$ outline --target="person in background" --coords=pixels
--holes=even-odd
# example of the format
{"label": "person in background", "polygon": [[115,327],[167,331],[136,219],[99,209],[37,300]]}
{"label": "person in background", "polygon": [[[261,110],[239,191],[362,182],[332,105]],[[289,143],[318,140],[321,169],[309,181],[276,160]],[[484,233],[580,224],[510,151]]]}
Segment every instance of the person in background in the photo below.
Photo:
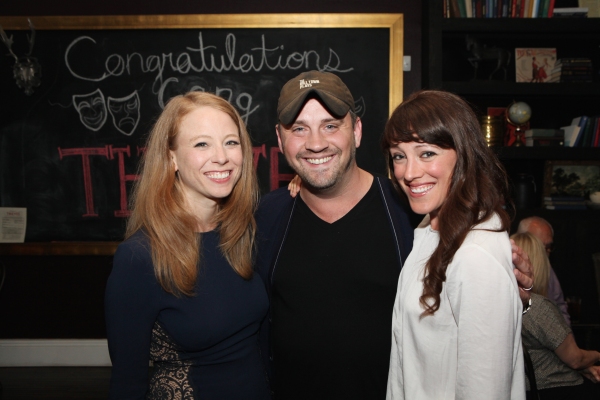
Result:
{"label": "person in background", "polygon": [[[549,257],[554,244],[554,231],[550,223],[541,217],[533,216],[525,218],[520,221],[517,229],[517,233],[529,232],[538,238],[543,244]],[[568,306],[565,300],[560,283],[552,267],[550,265],[548,276],[548,286],[545,296],[554,302],[560,310],[566,322],[570,327],[570,316],[568,312]]]}
{"label": "person in background", "polygon": [[533,234],[527,232],[514,234],[511,238],[528,254],[534,269],[534,285],[532,291],[532,307],[523,317],[522,337],[524,345],[529,353],[531,358],[540,400],[598,399],[598,388],[589,388],[589,381],[584,382],[581,373],[594,383],[598,383],[600,379],[600,366],[595,364],[600,363],[600,353],[596,351],[583,350],[577,346],[571,329],[561,316],[560,312],[554,303],[544,296],[547,286],[549,276],[550,264],[543,243]]}
{"label": "person in background", "polygon": [[387,392],[387,400],[410,399],[525,399],[524,360],[521,339],[521,319],[523,307],[513,269],[509,235],[510,217],[503,206],[510,201],[508,180],[503,166],[484,141],[476,115],[463,99],[449,92],[427,90],[414,93],[395,109],[385,127],[383,145],[387,155],[388,167],[395,177],[394,185],[407,198],[413,211],[426,216],[416,230],[413,248],[400,274],[392,321],[392,345]]}
{"label": "person in background", "polygon": [[[113,366],[110,387],[110,399],[270,399],[270,392],[258,345],[259,326],[268,311],[268,299],[264,284],[253,272],[252,260],[255,238],[255,220],[253,215],[258,199],[258,188],[252,164],[252,144],[243,122],[236,110],[225,99],[209,93],[191,92],[170,99],[150,133],[140,169],[140,178],[134,185],[131,216],[127,222],[126,240],[118,247],[106,289],[105,304],[108,345]],[[149,360],[155,364],[149,378]]]}

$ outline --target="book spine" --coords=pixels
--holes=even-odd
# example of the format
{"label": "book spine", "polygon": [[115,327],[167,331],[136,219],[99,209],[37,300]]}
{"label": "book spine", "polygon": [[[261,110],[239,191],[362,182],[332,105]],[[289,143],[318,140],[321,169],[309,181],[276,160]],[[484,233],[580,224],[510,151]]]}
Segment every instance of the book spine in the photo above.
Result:
{"label": "book spine", "polygon": [[600,147],[600,117],[597,117],[596,120],[595,132],[594,134],[593,147]]}
{"label": "book spine", "polygon": [[476,12],[477,18],[481,18],[485,17],[485,16],[483,12],[484,8],[483,4],[484,2],[484,0],[476,0]]}
{"label": "book spine", "polygon": [[586,210],[587,208],[585,204],[581,204],[583,205],[550,205],[546,206],[546,209],[553,210]]}
{"label": "book spine", "polygon": [[550,0],[549,4],[548,13],[548,18],[552,18],[555,4],[555,0]]}
{"label": "book spine", "polygon": [[465,17],[467,18],[471,18],[473,17],[472,0],[464,0],[465,4]]}
{"label": "book spine", "polygon": [[565,196],[553,196],[549,198],[545,196],[544,201],[543,199],[544,204],[554,205],[565,204],[583,204],[586,202],[585,201],[584,197],[580,196],[571,196],[573,197]]}
{"label": "book spine", "polygon": [[541,3],[541,12],[539,13],[539,17],[542,18],[548,18],[548,12],[549,4],[549,0],[542,0]]}
{"label": "book spine", "polygon": [[587,125],[588,117],[586,116],[582,116],[579,122],[579,132],[573,147],[581,147],[582,138],[583,136],[583,132],[585,128],[586,123]]}
{"label": "book spine", "polygon": [[459,13],[459,17],[461,18],[465,18],[466,16],[466,5],[465,0],[456,0],[458,1]]}
{"label": "book spine", "polygon": [[449,16],[452,18],[456,18],[460,17],[460,11],[458,5],[458,1],[460,0],[448,0],[449,2]]}
{"label": "book spine", "polygon": [[532,0],[530,4],[530,13],[529,13],[531,18],[536,18],[537,16],[537,8],[539,0]]}
{"label": "book spine", "polygon": [[558,195],[554,196],[546,196],[542,199],[545,201],[575,201],[584,202],[584,198],[581,196],[575,196],[561,195]]}
{"label": "book spine", "polygon": [[526,18],[526,14],[527,4],[528,0],[521,0],[520,17],[521,18]]}

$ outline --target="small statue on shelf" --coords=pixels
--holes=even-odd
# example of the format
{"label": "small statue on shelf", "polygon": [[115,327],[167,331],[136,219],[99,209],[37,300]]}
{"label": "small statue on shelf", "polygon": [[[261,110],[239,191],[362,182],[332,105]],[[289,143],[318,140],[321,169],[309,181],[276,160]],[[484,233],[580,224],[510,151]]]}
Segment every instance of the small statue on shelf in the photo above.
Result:
{"label": "small statue on shelf", "polygon": [[511,53],[507,50],[497,47],[488,47],[480,43],[478,39],[470,35],[466,35],[466,45],[468,53],[468,60],[474,68],[474,78],[476,81],[480,64],[480,63],[484,61],[492,60],[497,62],[496,67],[489,75],[488,80],[492,80],[495,73],[501,70],[503,71],[503,80],[507,81],[507,67],[511,59]]}

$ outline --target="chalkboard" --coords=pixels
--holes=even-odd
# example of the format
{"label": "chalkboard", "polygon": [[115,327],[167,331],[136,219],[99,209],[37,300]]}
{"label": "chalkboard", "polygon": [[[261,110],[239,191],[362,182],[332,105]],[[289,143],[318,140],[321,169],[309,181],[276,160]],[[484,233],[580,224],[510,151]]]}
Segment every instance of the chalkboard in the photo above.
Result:
{"label": "chalkboard", "polygon": [[[385,122],[392,107],[402,100],[402,14],[253,14],[248,15],[122,16],[100,17],[33,17],[35,40],[31,53],[42,67],[41,83],[29,96],[13,81],[13,56],[0,56],[0,206],[28,208],[26,241],[113,241],[122,239],[127,215],[128,193],[134,180],[147,133],[169,97],[193,90],[214,91],[235,105],[247,124],[253,140],[255,165],[263,194],[285,183],[292,175],[277,147],[275,132],[276,108],[279,91],[285,82],[305,70],[317,69],[336,73],[346,82],[354,96],[363,124],[363,140],[357,156],[359,165],[372,172],[385,172],[379,143]],[[0,23],[13,41],[12,51],[21,58],[29,49],[29,28],[25,17],[0,17]]]}

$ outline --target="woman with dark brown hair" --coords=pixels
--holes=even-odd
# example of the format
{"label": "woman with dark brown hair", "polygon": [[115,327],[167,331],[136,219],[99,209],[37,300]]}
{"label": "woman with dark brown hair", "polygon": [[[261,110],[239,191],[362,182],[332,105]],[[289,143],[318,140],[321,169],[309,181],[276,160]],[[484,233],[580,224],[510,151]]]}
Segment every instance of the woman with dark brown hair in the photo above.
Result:
{"label": "woman with dark brown hair", "polygon": [[426,216],[416,230],[413,248],[401,272],[394,309],[392,327],[393,334],[387,399],[525,399],[525,392],[521,329],[522,306],[511,260],[511,245],[507,234],[511,219],[503,207],[509,199],[507,177],[501,164],[485,143],[476,117],[468,104],[455,94],[439,91],[421,91],[413,95],[396,108],[386,126],[383,141],[390,170],[396,178],[395,185],[407,198],[413,211]]}
{"label": "woman with dark brown hair", "polygon": [[[264,284],[258,275],[253,274],[252,260],[256,226],[253,214],[258,200],[258,188],[252,162],[252,145],[244,124],[234,107],[221,97],[209,93],[191,92],[170,100],[150,133],[140,169],[140,178],[134,185],[131,216],[128,222],[125,241],[118,247],[106,290],[105,303],[108,345],[113,366],[110,387],[110,399],[269,399],[270,393],[258,346],[258,329],[268,310],[268,300]],[[149,360],[154,363],[151,377],[148,370]]]}

